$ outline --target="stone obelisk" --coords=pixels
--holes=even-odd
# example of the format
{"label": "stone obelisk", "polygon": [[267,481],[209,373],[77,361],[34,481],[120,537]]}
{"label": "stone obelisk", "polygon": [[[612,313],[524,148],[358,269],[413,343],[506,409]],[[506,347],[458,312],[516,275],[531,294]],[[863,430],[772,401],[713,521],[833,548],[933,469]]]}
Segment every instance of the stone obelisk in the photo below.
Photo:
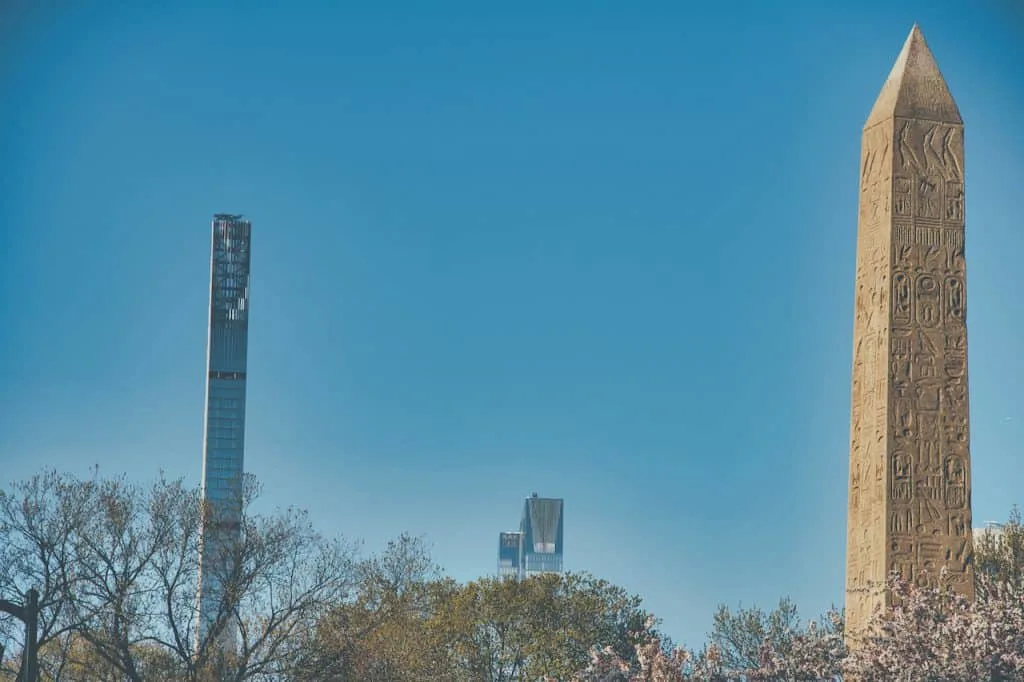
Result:
{"label": "stone obelisk", "polygon": [[965,231],[963,121],[919,28],[914,25],[866,121],[862,139],[855,304],[846,588],[846,627],[855,642],[875,611],[890,604],[891,596],[882,588],[888,574],[895,571],[918,585],[935,585],[946,568],[946,583],[964,595],[973,596],[964,237]]}

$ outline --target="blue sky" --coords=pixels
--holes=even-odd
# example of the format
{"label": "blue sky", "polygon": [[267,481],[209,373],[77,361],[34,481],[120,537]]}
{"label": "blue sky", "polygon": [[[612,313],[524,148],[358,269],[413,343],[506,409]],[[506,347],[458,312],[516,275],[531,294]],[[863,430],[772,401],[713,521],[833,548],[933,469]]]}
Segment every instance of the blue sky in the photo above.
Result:
{"label": "blue sky", "polygon": [[266,505],[303,505],[323,531],[363,539],[371,551],[402,531],[427,535],[441,564],[458,580],[494,573],[498,531],[516,527],[523,497],[533,492],[566,498],[566,567],[595,573],[642,595],[677,641],[702,642],[716,602],[770,605],[787,593],[811,616],[842,600],[859,139],[864,120],[914,20],[919,22],[966,120],[973,492],[975,522],[1004,518],[1024,484],[1024,356],[1021,189],[1024,185],[1024,19],[1005,4],[859,2],[844,10],[802,2],[709,4],[580,2],[460,3],[197,3],[89,3],[91,10],[30,11],[25,2],[6,3],[0,33],[0,465],[8,481],[51,467],[85,474],[91,465],[147,480],[162,470],[198,484],[200,474],[211,214],[241,212],[253,221],[253,278],[246,466],[265,483]]}

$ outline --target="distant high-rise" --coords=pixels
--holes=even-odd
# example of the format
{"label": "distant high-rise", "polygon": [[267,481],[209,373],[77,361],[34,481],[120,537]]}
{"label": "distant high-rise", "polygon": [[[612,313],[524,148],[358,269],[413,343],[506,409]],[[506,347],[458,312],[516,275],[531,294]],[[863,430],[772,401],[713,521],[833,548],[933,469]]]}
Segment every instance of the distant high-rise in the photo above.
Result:
{"label": "distant high-rise", "polygon": [[522,536],[520,554],[521,574],[525,577],[542,573],[561,572],[563,568],[563,500],[554,498],[539,498],[536,493],[525,500],[520,529]]}
{"label": "distant high-rise", "polygon": [[541,498],[534,492],[531,497],[525,500],[519,531],[499,533],[498,577],[514,577],[518,579],[544,573],[561,573],[563,569],[563,498]]}
{"label": "distant high-rise", "polygon": [[240,539],[243,487],[248,321],[249,311],[251,223],[238,215],[216,214],[212,223],[211,279],[202,493],[206,513],[202,533],[199,578],[199,613],[198,642],[202,642],[218,620],[225,623],[220,639],[230,647],[236,639],[231,616],[233,606],[225,600],[223,580],[230,567],[231,549]]}
{"label": "distant high-rise", "polygon": [[518,578],[520,575],[520,549],[522,538],[522,533],[513,531],[514,532],[500,532],[499,539],[498,574],[500,578]]}

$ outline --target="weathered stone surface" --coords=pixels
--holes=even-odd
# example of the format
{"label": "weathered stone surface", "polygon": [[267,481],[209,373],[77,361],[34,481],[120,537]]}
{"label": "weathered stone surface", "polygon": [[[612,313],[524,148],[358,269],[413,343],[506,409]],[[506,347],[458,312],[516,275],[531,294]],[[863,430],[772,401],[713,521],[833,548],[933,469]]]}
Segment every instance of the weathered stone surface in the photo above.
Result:
{"label": "weathered stone surface", "polygon": [[865,124],[862,141],[855,305],[846,589],[846,625],[855,641],[875,609],[889,603],[889,596],[880,588],[890,570],[920,584],[936,584],[944,567],[957,591],[973,596],[964,235],[963,121],[920,31],[915,24]]}

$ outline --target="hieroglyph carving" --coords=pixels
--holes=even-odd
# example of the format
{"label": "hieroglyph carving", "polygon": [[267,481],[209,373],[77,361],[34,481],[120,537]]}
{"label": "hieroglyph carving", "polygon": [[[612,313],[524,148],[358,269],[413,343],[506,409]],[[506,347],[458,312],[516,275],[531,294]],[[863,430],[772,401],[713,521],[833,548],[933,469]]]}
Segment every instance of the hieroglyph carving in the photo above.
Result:
{"label": "hieroglyph carving", "polygon": [[959,590],[969,594],[973,590],[971,576],[969,419],[967,393],[963,159],[962,126],[893,117],[864,132],[861,166],[852,394],[847,590],[848,621],[863,624],[884,598],[877,588],[891,570],[921,584],[934,584],[944,568]]}
{"label": "hieroglyph carving", "polygon": [[855,612],[869,610],[872,604],[871,586],[884,578],[885,554],[871,550],[885,534],[884,526],[890,521],[885,517],[886,443],[888,420],[888,390],[887,373],[889,337],[887,313],[892,295],[889,283],[889,237],[887,228],[890,223],[892,195],[891,180],[893,164],[891,123],[877,125],[865,132],[862,151],[855,307],[854,349],[852,387],[850,483],[848,539],[848,610]]}
{"label": "hieroglyph carving", "polygon": [[895,119],[898,144],[893,170],[893,220],[891,244],[892,304],[889,319],[891,333],[889,386],[891,407],[888,455],[894,475],[889,482],[890,534],[907,536],[911,543],[890,543],[886,569],[904,571],[906,577],[920,584],[934,584],[945,567],[953,582],[969,592],[971,561],[969,490],[969,415],[967,395],[962,126],[922,121]]}
{"label": "hieroglyph carving", "polygon": [[964,226],[963,141],[962,125],[900,119],[895,122],[898,130],[897,151],[892,170],[893,200],[892,212],[894,216],[910,216],[927,221],[942,221],[951,227]]}
{"label": "hieroglyph carving", "polygon": [[886,125],[877,125],[865,132],[863,144],[860,185],[861,198],[860,203],[860,224],[870,232],[876,232],[878,227],[888,221],[890,214],[890,196],[889,187],[892,170],[891,135],[887,134]]}

